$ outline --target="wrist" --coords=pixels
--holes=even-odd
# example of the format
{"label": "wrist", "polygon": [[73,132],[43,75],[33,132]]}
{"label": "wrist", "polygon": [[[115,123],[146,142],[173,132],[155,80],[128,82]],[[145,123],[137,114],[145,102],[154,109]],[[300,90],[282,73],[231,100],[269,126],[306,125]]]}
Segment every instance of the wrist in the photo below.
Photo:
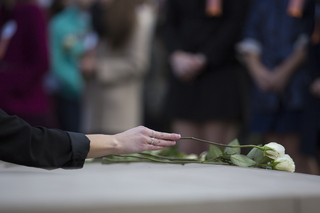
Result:
{"label": "wrist", "polygon": [[116,140],[114,136],[110,135],[96,134],[92,135],[88,134],[90,135],[86,135],[90,141],[90,147],[89,152],[87,158],[94,158],[101,157],[112,154],[117,153],[118,148],[119,150],[119,145],[117,140]]}
{"label": "wrist", "polygon": [[116,135],[108,135],[110,141],[109,148],[108,148],[110,153],[108,154],[121,154],[121,150],[123,150],[123,148],[117,137],[117,133]]}

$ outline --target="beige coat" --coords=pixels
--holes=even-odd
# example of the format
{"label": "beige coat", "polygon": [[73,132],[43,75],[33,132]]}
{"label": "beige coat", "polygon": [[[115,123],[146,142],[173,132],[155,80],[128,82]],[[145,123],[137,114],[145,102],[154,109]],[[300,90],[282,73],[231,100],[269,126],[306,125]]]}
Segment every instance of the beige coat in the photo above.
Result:
{"label": "beige coat", "polygon": [[142,118],[143,104],[142,95],[143,79],[146,71],[149,65],[151,40],[152,40],[156,16],[156,10],[153,4],[145,3],[137,8],[137,22],[136,27],[130,39],[125,48],[117,52],[111,50],[106,41],[100,41],[97,51],[97,70],[96,77],[87,84],[87,92],[85,100],[85,117],[84,122],[86,125],[83,130],[88,133],[103,133],[112,134],[124,131],[128,129],[142,124]]}

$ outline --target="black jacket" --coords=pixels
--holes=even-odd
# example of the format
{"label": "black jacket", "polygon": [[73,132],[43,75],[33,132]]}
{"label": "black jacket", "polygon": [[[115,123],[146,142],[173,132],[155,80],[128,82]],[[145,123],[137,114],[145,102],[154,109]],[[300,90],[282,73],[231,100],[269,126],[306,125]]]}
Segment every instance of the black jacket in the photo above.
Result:
{"label": "black jacket", "polygon": [[23,120],[15,116],[10,116],[0,109],[0,160],[22,165],[36,167],[51,169],[56,168],[79,168],[83,167],[84,161],[89,151],[90,141],[84,134],[67,132],[54,129],[49,129],[42,127],[32,127]]}

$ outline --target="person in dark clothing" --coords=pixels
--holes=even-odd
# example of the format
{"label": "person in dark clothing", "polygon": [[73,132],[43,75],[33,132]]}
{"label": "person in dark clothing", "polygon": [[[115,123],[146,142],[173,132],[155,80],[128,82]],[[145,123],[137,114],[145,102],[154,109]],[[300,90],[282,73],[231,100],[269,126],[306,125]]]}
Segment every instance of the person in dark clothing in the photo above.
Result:
{"label": "person in dark clothing", "polygon": [[13,163],[27,166],[51,169],[58,168],[82,168],[86,158],[95,158],[105,156],[111,154],[123,154],[138,153],[147,150],[159,150],[163,149],[167,146],[175,145],[175,140],[179,139],[181,135],[157,132],[142,126],[131,129],[115,135],[104,135],[100,134],[90,135],[86,135],[79,133],[67,132],[55,129],[49,129],[42,127],[33,127],[17,116],[10,116],[0,109],[0,160]]}
{"label": "person in dark clothing", "polygon": [[301,125],[301,116],[305,98],[304,93],[306,77],[307,77],[304,63],[307,56],[307,48],[312,31],[314,15],[314,1],[310,0],[253,0],[252,4],[244,32],[242,41],[238,44],[238,49],[242,56],[253,82],[251,89],[251,101],[250,132],[254,134],[262,137],[263,143],[276,142],[286,147],[286,151],[293,159],[296,163],[296,171],[302,171],[304,164],[300,157],[301,154],[299,149]]}
{"label": "person in dark clothing", "polygon": [[[246,78],[245,70],[236,59],[234,48],[235,43],[240,39],[241,31],[245,21],[247,11],[250,1],[220,0],[216,1],[206,0],[168,0],[166,6],[166,23],[164,29],[165,40],[169,55],[169,61],[172,69],[166,103],[164,111],[168,119],[172,121],[173,130],[183,135],[190,135],[221,143],[227,143],[237,137],[240,124],[244,119]],[[207,145],[196,144],[191,141],[185,141],[178,146],[182,152],[199,154],[207,149]]]}

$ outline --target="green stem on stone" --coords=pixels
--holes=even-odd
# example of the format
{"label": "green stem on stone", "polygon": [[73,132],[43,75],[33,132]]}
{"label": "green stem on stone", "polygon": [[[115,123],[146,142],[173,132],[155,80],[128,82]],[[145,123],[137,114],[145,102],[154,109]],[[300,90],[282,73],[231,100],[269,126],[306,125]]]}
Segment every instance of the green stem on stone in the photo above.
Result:
{"label": "green stem on stone", "polygon": [[132,160],[120,159],[122,160],[118,159],[111,159],[107,158],[102,160],[102,164],[115,163],[127,163],[142,162],[149,162],[146,160]]}
{"label": "green stem on stone", "polygon": [[146,153],[139,153],[140,155],[144,155],[144,156],[157,158],[167,160],[174,160],[189,161],[196,161],[195,159],[179,158],[173,157],[169,157],[157,155]]}
{"label": "green stem on stone", "polygon": [[181,137],[180,140],[183,139],[188,139],[197,141],[207,143],[213,145],[228,147],[235,148],[255,148],[259,149],[263,151],[266,150],[262,147],[261,147],[254,145],[228,145],[214,142],[200,139],[193,137]]}
{"label": "green stem on stone", "polygon": [[[208,161],[204,161],[191,159],[179,158],[173,158],[163,156],[155,155],[144,153],[140,153],[138,154],[142,156],[134,155],[113,155],[119,159],[106,158],[101,162],[105,164],[110,163],[122,163],[141,162],[146,162],[150,161],[162,163],[177,164],[181,164],[183,165],[189,163],[211,164],[220,165],[229,165],[229,163],[221,162],[215,162],[211,161],[212,159]],[[138,161],[140,160],[127,159],[125,159],[129,157],[133,158],[142,159],[142,160]]]}
{"label": "green stem on stone", "polygon": [[[131,157],[136,158],[153,161],[156,162],[164,163],[177,164],[197,163],[206,164],[225,165],[229,165],[229,163],[220,162],[204,161],[191,159],[177,158],[171,158],[163,156],[156,156],[151,154],[143,153],[138,153],[141,155],[141,154],[146,156],[139,156],[135,155],[136,156],[126,155],[115,155],[113,156],[120,157]],[[122,162],[136,162],[138,161],[130,160],[123,160],[125,161],[120,160],[119,163]],[[165,160],[157,159],[157,157],[160,158],[167,159]],[[114,162],[117,162],[117,160],[113,159]],[[142,160],[141,162],[143,162]],[[144,162],[146,162],[145,160]]]}
{"label": "green stem on stone", "polygon": [[113,156],[122,157],[131,157],[136,158],[145,159],[156,162],[165,163],[177,164],[194,163],[201,163],[201,161],[195,161],[197,160],[193,161],[185,160],[171,161],[158,159],[151,157],[142,156],[138,156],[122,155],[115,155]]}

